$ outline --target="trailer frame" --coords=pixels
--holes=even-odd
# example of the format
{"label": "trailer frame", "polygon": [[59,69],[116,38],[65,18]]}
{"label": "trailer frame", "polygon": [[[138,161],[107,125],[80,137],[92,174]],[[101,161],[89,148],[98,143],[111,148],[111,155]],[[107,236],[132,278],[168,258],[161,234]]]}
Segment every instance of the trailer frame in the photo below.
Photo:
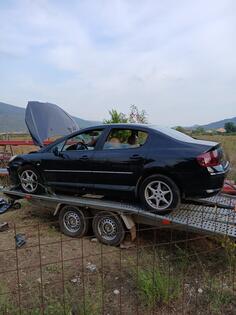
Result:
{"label": "trailer frame", "polygon": [[[121,201],[110,199],[106,199],[102,196],[87,195],[81,197],[58,194],[43,194],[37,195],[25,193],[12,187],[3,189],[2,192],[11,200],[15,201],[21,199],[26,199],[31,203],[38,206],[42,206],[53,211],[53,216],[59,216],[59,220],[61,231],[63,222],[60,222],[60,213],[62,208],[67,206],[76,210],[88,213],[93,220],[94,223],[96,215],[109,217],[112,221],[121,220],[124,227],[131,232],[132,240],[136,238],[136,224],[142,224],[149,225],[155,227],[159,227],[164,226],[168,228],[212,235],[216,235],[227,236],[236,240],[236,198],[230,196],[220,195],[206,199],[187,200],[180,205],[179,209],[163,215],[157,214],[145,209],[138,204],[133,202]],[[94,233],[101,242],[111,245],[119,245],[123,240],[123,238],[115,242],[108,242],[102,235],[98,235],[97,228],[93,226]],[[71,236],[84,236],[80,234]],[[64,229],[63,233],[68,235]],[[118,221],[119,228],[122,228]]]}

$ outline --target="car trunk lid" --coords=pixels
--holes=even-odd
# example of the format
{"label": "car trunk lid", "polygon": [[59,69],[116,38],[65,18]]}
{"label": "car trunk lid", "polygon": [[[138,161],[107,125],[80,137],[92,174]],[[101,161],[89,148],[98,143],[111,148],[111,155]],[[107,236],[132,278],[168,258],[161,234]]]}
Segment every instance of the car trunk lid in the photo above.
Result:
{"label": "car trunk lid", "polygon": [[210,142],[206,141],[205,147],[200,155],[197,156],[197,160],[200,165],[204,167],[210,167],[220,165],[225,166],[228,162],[226,158],[223,150],[220,143],[218,143]]}

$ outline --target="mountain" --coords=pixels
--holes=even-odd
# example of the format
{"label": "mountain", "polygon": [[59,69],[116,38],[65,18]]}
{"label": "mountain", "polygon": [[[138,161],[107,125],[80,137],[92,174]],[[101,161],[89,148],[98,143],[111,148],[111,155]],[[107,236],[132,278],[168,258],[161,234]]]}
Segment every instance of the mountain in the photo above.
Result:
{"label": "mountain", "polygon": [[[0,132],[26,132],[27,128],[25,124],[25,108],[23,108],[0,102]],[[82,128],[83,128],[99,124],[102,122],[85,120],[77,117],[73,117],[81,129]]]}
{"label": "mountain", "polygon": [[[26,132],[27,128],[24,121],[25,115],[25,108],[23,108],[0,102],[0,132]],[[224,127],[226,122],[232,122],[236,125],[236,116],[231,118],[225,119],[214,122],[204,125],[196,125],[189,127],[185,128],[193,130],[198,127],[202,127],[206,130],[211,129],[216,129]],[[83,128],[96,125],[102,122],[96,121],[91,121],[82,119],[78,117],[73,117],[81,129]]]}
{"label": "mountain", "polygon": [[234,123],[236,126],[236,117],[232,117],[232,118],[225,119],[214,122],[208,124],[202,125],[196,125],[189,127],[185,128],[188,129],[189,129],[193,130],[199,127],[201,127],[205,129],[205,130],[209,130],[221,128],[224,128],[225,123],[230,122]]}
{"label": "mountain", "polygon": [[0,102],[0,132],[21,131],[25,131],[27,130],[26,126],[24,122],[25,113],[25,109],[20,107],[15,106]]}

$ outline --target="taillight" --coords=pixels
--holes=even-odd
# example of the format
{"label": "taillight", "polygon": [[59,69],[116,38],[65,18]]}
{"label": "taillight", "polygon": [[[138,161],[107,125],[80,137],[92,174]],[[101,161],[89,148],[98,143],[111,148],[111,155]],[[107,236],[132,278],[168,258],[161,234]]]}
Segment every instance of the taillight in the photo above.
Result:
{"label": "taillight", "polygon": [[200,165],[204,167],[209,167],[216,166],[220,164],[220,157],[217,150],[212,150],[214,151],[207,152],[202,154],[198,156],[197,155],[197,160]]}

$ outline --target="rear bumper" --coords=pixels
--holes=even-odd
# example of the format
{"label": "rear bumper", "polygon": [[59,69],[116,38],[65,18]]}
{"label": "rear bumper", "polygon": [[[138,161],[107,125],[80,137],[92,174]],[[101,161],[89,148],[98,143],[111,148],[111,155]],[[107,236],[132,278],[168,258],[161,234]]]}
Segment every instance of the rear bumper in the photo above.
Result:
{"label": "rear bumper", "polygon": [[220,192],[222,188],[218,188],[220,189],[208,189],[204,191],[204,190],[196,192],[197,193],[192,193],[189,195],[187,195],[188,199],[189,197],[206,198],[211,197],[216,195]]}
{"label": "rear bumper", "polygon": [[207,167],[207,170],[211,176],[215,176],[222,175],[225,177],[229,171],[230,169],[230,165],[229,161],[226,161],[223,165],[223,163],[217,166],[211,167]]}
{"label": "rear bumper", "polygon": [[185,196],[188,197],[209,197],[214,195],[220,192],[223,186],[225,177],[221,175],[216,176],[218,177],[211,178],[207,178],[201,181],[202,182],[193,183],[190,187],[185,189]]}
{"label": "rear bumper", "polygon": [[213,168],[204,168],[194,174],[185,174],[181,179],[183,186],[183,191],[184,197],[209,197],[214,195],[218,193],[222,190],[224,183],[225,178],[230,169],[230,165],[228,161],[223,167],[223,164]]}

